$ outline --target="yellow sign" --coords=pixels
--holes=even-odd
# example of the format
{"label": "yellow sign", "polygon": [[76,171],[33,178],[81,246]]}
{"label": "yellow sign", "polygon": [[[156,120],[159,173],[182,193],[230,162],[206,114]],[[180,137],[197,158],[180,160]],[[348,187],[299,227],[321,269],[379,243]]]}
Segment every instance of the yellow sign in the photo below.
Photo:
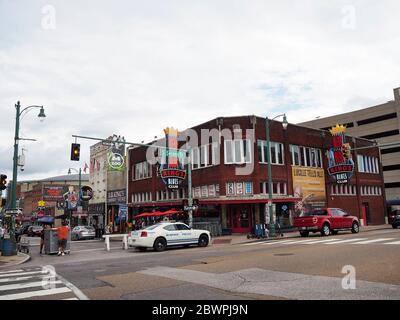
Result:
{"label": "yellow sign", "polygon": [[294,166],[292,168],[292,175],[293,183],[294,197],[301,198],[303,203],[315,203],[317,202],[322,204],[326,202],[325,180],[325,176],[323,168],[314,168]]}
{"label": "yellow sign", "polygon": [[46,202],[42,200],[41,200],[39,201],[38,202],[38,207],[44,207],[46,204]]}

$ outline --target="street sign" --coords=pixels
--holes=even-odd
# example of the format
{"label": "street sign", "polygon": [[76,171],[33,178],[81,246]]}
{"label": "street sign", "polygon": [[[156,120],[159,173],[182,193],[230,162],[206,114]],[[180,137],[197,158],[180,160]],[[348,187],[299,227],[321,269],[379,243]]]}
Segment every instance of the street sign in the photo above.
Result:
{"label": "street sign", "polygon": [[193,211],[198,209],[198,206],[184,206],[184,211],[188,211],[192,210]]}
{"label": "street sign", "polygon": [[7,214],[18,214],[22,213],[22,210],[18,209],[6,209],[5,212]]}

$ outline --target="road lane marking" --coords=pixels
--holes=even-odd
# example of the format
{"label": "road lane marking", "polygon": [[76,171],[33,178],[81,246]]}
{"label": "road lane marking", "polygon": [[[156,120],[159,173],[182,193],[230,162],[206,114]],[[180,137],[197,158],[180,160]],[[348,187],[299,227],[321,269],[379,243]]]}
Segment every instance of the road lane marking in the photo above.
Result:
{"label": "road lane marking", "polygon": [[23,272],[4,274],[0,275],[0,278],[8,277],[12,277],[22,275],[27,275],[42,274],[46,274],[49,272],[45,271],[33,271],[31,272]]}
{"label": "road lane marking", "polygon": [[0,276],[2,274],[12,273],[25,271],[21,269],[17,269],[19,270],[13,270],[0,272]]}
{"label": "road lane marking", "polygon": [[254,242],[250,243],[242,244],[242,246],[249,246],[263,244],[264,242],[265,241],[260,241],[258,242]]}
{"label": "road lane marking", "polygon": [[389,245],[400,245],[400,241],[396,241],[392,242],[384,243],[382,244]]}
{"label": "road lane marking", "polygon": [[65,299],[61,299],[64,300],[80,300],[77,298],[67,298]]}
{"label": "road lane marking", "polygon": [[328,245],[335,244],[339,244],[352,242],[357,241],[366,240],[369,238],[352,238],[354,239],[338,240],[333,242],[325,243]]}
{"label": "road lane marking", "polygon": [[71,292],[72,290],[66,287],[62,287],[62,288],[49,289],[45,290],[32,291],[14,294],[12,294],[0,296],[0,300],[13,300],[24,299],[34,297],[50,295],[58,294],[62,293]]}
{"label": "road lane marking", "polygon": [[337,241],[337,239],[328,239],[324,240],[318,240],[305,243],[305,244],[309,245],[310,244],[317,244],[329,242]]}
{"label": "road lane marking", "polygon": [[396,239],[394,238],[379,238],[377,239],[368,240],[364,241],[361,241],[353,243],[354,244],[367,244],[379,242],[391,240]]}
{"label": "road lane marking", "polygon": [[40,287],[44,285],[51,285],[60,284],[63,282],[59,280],[56,281],[42,281],[23,283],[16,284],[4,285],[0,286],[0,291],[13,290],[29,288],[36,287]]}
{"label": "road lane marking", "polygon": [[281,241],[279,240],[275,240],[277,241],[269,242],[261,243],[264,245],[270,245],[279,244],[290,243],[297,242],[294,240],[285,240]]}
{"label": "road lane marking", "polygon": [[36,276],[30,276],[22,277],[12,278],[8,278],[0,279],[0,283],[12,282],[16,282],[30,279],[37,278],[44,278],[49,276],[47,275],[43,276],[39,276],[40,275]]}

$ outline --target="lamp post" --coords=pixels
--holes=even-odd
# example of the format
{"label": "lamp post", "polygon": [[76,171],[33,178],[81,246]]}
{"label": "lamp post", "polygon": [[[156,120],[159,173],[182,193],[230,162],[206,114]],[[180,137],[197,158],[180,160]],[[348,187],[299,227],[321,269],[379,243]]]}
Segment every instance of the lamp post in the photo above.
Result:
{"label": "lamp post", "polygon": [[[18,148],[19,140],[21,140],[19,136],[20,120],[21,115],[25,112],[27,113],[30,109],[37,108],[41,108],[38,116],[42,122],[46,116],[44,112],[43,106],[38,106],[34,105],[26,107],[21,110],[20,100],[15,106],[16,110],[16,121],[15,130],[14,145],[13,168],[13,175],[11,188],[11,192],[10,203],[7,207],[12,210],[17,210],[16,205],[17,180],[18,166]],[[14,220],[12,217],[10,228],[10,239],[14,245],[16,241],[15,236],[15,229]],[[16,255],[16,252],[12,255]]]}
{"label": "lamp post", "polygon": [[[79,179],[78,194],[78,199],[77,206],[79,207],[81,204],[80,194],[81,190],[81,169],[80,167],[78,172],[78,170],[73,168],[69,168],[68,170],[68,174],[71,174],[71,170],[72,170],[76,171],[79,175]],[[69,219],[70,227],[72,226],[71,222],[72,218],[72,211],[70,211],[70,215]],[[78,226],[79,224],[79,216],[78,218]]]}
{"label": "lamp post", "polygon": [[[270,219],[269,228],[269,235],[272,237],[276,236],[275,235],[275,219],[274,221],[275,213],[272,204],[272,169],[270,153],[271,152],[270,147],[270,130],[269,125],[270,119],[266,116],[266,139],[267,155],[268,177],[268,211]],[[285,114],[281,114],[270,120],[275,120],[279,117],[283,116],[283,120],[282,125],[284,130],[286,130],[288,125],[287,119]]]}

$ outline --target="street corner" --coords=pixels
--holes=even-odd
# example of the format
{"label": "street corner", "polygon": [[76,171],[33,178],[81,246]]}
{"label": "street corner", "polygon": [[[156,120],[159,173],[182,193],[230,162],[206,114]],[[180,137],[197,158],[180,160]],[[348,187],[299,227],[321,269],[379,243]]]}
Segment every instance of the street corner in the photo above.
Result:
{"label": "street corner", "polygon": [[9,256],[4,256],[0,255],[0,270],[15,266],[20,265],[27,262],[31,259],[31,256],[28,254],[20,252],[18,252],[17,255]]}

